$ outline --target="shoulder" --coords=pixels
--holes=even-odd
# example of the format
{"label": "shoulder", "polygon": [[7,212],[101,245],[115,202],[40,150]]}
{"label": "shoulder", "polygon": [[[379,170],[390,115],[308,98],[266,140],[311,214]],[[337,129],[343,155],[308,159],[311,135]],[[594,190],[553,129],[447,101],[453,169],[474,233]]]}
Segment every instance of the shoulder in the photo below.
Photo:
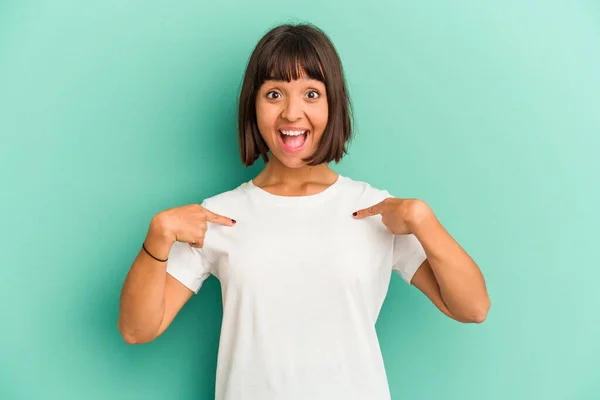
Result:
{"label": "shoulder", "polygon": [[342,187],[343,196],[348,196],[367,203],[377,203],[383,201],[385,198],[392,197],[387,190],[377,187],[367,182],[350,178],[351,177],[341,177],[344,181]]}
{"label": "shoulder", "polygon": [[204,198],[201,205],[213,212],[220,213],[220,211],[228,210],[242,203],[245,197],[248,196],[247,182],[245,182],[232,189]]}

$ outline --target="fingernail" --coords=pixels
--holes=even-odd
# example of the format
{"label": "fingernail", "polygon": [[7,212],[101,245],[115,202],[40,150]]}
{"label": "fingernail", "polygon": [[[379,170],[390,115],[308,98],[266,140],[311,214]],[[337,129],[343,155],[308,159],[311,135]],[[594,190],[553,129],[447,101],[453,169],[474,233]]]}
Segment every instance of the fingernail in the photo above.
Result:
{"label": "fingernail", "polygon": [[234,223],[235,225],[236,221],[235,219],[231,219],[232,223]]}
{"label": "fingernail", "polygon": [[353,214],[353,216],[357,216],[357,212],[353,212],[352,216]]}

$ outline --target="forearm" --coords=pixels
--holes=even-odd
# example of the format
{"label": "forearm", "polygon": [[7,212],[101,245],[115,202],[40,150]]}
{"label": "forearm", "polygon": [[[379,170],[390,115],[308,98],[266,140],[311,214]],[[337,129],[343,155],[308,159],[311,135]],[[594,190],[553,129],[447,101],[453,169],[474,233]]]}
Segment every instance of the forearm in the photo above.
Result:
{"label": "forearm", "polygon": [[[120,312],[118,326],[125,341],[129,343],[142,343],[152,340],[159,329],[164,313],[164,304],[166,273],[166,263],[157,261],[150,257],[142,248],[135,259],[125,280],[120,297]],[[150,230],[145,242],[146,247],[156,258],[166,259],[172,244],[159,233]]]}
{"label": "forearm", "polygon": [[433,272],[440,288],[440,292],[444,302],[452,314],[460,318],[473,321],[482,321],[486,317],[490,304],[484,278],[479,268],[472,258],[467,254],[445,229],[428,207],[415,216],[412,225],[413,232],[424,248]]}

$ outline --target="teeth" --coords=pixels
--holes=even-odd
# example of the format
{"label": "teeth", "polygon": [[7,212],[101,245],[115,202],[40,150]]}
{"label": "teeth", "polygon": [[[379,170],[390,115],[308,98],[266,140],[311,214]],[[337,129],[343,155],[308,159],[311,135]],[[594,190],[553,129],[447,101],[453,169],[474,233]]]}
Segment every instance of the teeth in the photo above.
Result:
{"label": "teeth", "polygon": [[307,131],[300,131],[284,130],[280,130],[281,133],[285,135],[292,136],[297,136],[305,133]]}

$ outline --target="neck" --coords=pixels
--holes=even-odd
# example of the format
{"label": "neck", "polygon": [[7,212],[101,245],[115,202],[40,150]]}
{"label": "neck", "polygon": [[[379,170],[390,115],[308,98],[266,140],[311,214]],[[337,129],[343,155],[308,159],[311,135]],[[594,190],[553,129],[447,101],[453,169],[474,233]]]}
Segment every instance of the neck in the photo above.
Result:
{"label": "neck", "polygon": [[265,167],[257,176],[253,181],[256,186],[274,186],[297,187],[305,186],[308,183],[313,183],[325,185],[329,185],[337,179],[337,174],[325,163],[315,166],[304,166],[297,168],[290,168],[283,164],[276,157],[271,156]]}

